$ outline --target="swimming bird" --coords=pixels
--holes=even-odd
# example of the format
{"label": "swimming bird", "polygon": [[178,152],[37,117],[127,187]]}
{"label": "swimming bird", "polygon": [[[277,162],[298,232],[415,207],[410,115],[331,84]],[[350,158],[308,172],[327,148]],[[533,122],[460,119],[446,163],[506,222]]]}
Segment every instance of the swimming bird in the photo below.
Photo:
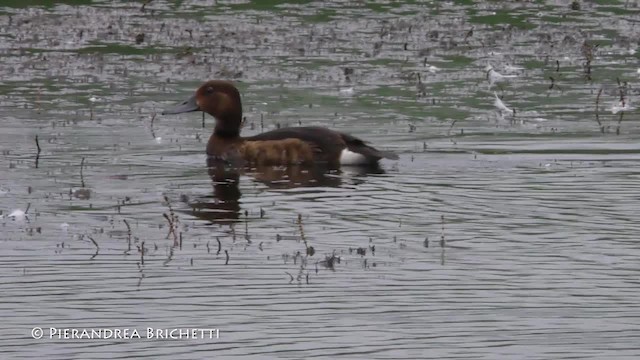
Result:
{"label": "swimming bird", "polygon": [[209,160],[220,160],[235,165],[259,165],[324,164],[333,168],[343,165],[376,165],[381,158],[398,159],[396,154],[375,149],[359,138],[323,127],[287,127],[248,137],[240,137],[242,122],[242,109],[240,93],[231,81],[211,80],[201,85],[191,97],[177,106],[164,110],[162,114],[176,114],[197,111],[204,111],[216,119],[215,128],[208,142],[206,150]]}

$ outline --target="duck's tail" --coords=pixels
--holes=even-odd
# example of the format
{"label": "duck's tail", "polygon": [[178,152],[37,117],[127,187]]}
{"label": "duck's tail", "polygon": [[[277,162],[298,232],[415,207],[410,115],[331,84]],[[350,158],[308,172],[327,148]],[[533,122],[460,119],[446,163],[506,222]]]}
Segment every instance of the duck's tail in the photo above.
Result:
{"label": "duck's tail", "polygon": [[360,139],[346,134],[341,134],[344,141],[345,141],[346,147],[343,151],[340,158],[340,163],[344,165],[372,164],[377,163],[380,159],[384,158],[392,160],[396,160],[399,158],[397,154],[389,151],[382,151],[368,145]]}

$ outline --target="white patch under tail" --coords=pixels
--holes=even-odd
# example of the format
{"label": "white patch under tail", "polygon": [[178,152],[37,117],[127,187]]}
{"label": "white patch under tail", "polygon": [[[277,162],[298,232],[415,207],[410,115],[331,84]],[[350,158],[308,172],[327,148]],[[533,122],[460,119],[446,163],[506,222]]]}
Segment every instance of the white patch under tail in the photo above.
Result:
{"label": "white patch under tail", "polygon": [[340,156],[340,160],[339,160],[341,165],[365,165],[371,162],[363,155],[359,153],[353,152],[345,148],[342,151]]}

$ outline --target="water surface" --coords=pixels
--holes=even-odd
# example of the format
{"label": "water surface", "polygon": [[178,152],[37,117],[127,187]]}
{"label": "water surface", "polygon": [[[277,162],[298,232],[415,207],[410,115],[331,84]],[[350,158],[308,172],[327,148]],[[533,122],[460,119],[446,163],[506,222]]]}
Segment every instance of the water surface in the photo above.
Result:
{"label": "water surface", "polygon": [[[5,2],[0,9],[0,144],[1,273],[0,282],[0,350],[3,358],[220,358],[519,359],[636,359],[639,354],[638,259],[640,150],[637,140],[638,4],[620,1],[581,2],[579,11],[570,9],[568,1],[510,2],[293,2],[152,1],[148,4],[88,1]],[[382,161],[383,173],[353,170],[283,179],[280,170],[239,172],[235,183],[212,182],[203,153],[214,120],[195,113],[169,117],[157,114],[163,108],[187,97],[200,82],[214,77],[236,81],[242,93],[247,121],[243,134],[253,134],[283,126],[325,126],[353,134],[401,155],[399,161]],[[32,339],[31,328],[217,328],[219,339],[177,340],[96,340]],[[513,79],[490,85],[487,64]],[[516,114],[495,109],[495,96]],[[26,219],[13,219],[7,215],[28,208]],[[36,135],[42,150],[36,167]],[[165,215],[177,226],[172,233]]]}

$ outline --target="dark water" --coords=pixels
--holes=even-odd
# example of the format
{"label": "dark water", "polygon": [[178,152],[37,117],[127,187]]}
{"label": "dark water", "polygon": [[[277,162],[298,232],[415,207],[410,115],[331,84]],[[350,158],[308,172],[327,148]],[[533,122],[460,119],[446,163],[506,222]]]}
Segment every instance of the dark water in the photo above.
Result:
{"label": "dark water", "polygon": [[[640,312],[638,283],[640,174],[637,109],[639,10],[637,1],[580,2],[580,10],[571,10],[569,1],[526,2],[342,2],[231,2],[154,0],[141,11],[142,3],[100,1],[30,2],[4,1],[0,8],[0,169],[1,252],[0,259],[0,357],[5,358],[265,358],[636,359],[640,354]],[[190,95],[199,82],[212,78],[235,79],[243,94],[248,135],[280,126],[319,125],[354,134],[380,147],[400,153],[400,161],[383,161],[384,172],[365,173],[355,168],[327,174],[272,169],[237,173],[238,183],[213,183],[205,164],[204,147],[214,122],[195,113],[171,117],[152,114]],[[49,329],[138,329],[143,339],[49,339]],[[219,339],[144,340],[147,329],[199,328],[219,329]],[[504,75],[515,75],[491,86],[488,64]],[[495,95],[516,114],[496,110]],[[31,338],[33,327],[44,327],[44,339]],[[26,218],[7,216],[28,207]],[[42,150],[36,167],[36,134]],[[172,234],[164,213],[176,226]]]}

